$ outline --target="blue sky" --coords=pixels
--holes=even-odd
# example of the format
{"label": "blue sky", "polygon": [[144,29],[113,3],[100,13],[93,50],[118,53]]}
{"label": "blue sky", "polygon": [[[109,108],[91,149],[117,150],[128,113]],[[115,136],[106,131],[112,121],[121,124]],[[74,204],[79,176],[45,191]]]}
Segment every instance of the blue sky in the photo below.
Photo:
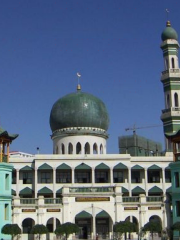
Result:
{"label": "blue sky", "polygon": [[[52,106],[56,100],[65,95],[76,90],[77,80],[76,73],[81,72],[81,84],[83,92],[88,92],[102,99],[106,105],[110,116],[110,121],[108,147],[108,153],[118,153],[118,135],[132,134],[132,131],[125,132],[125,128],[131,127],[135,124],[139,127],[150,126],[155,124],[161,125],[160,119],[161,111],[164,107],[164,98],[162,84],[160,80],[161,73],[164,69],[161,47],[161,33],[165,27],[166,19],[166,8],[170,10],[169,18],[173,26],[180,35],[180,0],[174,0],[92,0],[0,0],[0,94],[1,98],[0,105],[0,126],[12,133],[19,133],[19,138],[12,143],[11,150],[35,153],[38,146],[41,153],[52,153],[51,131],[49,125],[49,117]],[[161,142],[164,146],[164,140],[162,127],[142,129],[137,130],[137,134]]]}

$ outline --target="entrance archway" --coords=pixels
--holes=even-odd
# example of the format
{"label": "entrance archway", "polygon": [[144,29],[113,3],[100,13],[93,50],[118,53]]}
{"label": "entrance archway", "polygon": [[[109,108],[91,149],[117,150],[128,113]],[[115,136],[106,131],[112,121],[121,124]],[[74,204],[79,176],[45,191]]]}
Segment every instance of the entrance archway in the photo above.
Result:
{"label": "entrance archway", "polygon": [[55,218],[50,218],[47,222],[46,227],[48,228],[49,232],[49,233],[53,233],[55,230],[60,224],[60,223],[59,219]]}
{"label": "entrance archway", "polygon": [[22,231],[23,229],[22,233],[24,234],[28,234],[28,240],[32,240],[33,238],[33,234],[31,234],[31,230],[34,225],[35,225],[35,221],[31,218],[27,218],[23,220],[22,225]]}
{"label": "entrance archway", "polygon": [[78,234],[78,238],[81,239],[88,239],[92,237],[90,237],[91,235],[92,229],[91,225],[92,227],[92,215],[89,213],[85,211],[83,211],[78,214],[77,214],[75,218],[75,222],[78,226],[80,230]]}

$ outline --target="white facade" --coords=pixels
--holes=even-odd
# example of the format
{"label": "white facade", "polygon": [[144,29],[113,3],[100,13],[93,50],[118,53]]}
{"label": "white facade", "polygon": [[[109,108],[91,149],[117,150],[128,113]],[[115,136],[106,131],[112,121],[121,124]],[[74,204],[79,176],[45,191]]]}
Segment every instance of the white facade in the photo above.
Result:
{"label": "white facade", "polygon": [[[10,162],[14,165],[13,182],[12,186],[14,195],[13,202],[13,222],[19,225],[24,233],[28,232],[28,224],[30,224],[29,229],[32,227],[31,224],[43,224],[49,226],[52,233],[58,223],[72,222],[77,223],[81,229],[81,233],[76,237],[83,238],[94,238],[98,232],[99,238],[112,238],[113,234],[113,224],[128,218],[132,221],[138,224],[139,229],[147,223],[151,217],[159,217],[162,223],[163,228],[167,227],[170,222],[170,205],[168,199],[168,193],[171,185],[168,165],[172,160],[172,156],[154,157],[132,157],[126,153],[125,155],[119,154],[85,155],[54,155],[37,155],[28,158],[16,157],[10,158]],[[27,239],[27,234],[24,234],[23,239]]]}

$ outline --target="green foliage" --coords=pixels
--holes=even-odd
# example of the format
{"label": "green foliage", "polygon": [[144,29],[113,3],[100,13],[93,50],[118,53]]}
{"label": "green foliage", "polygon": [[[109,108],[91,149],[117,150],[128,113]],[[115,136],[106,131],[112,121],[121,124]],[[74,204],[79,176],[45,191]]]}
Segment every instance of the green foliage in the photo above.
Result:
{"label": "green foliage", "polygon": [[7,224],[3,226],[1,230],[1,233],[8,235],[11,235],[13,237],[19,234],[21,234],[21,230],[19,226],[16,224]]}
{"label": "green foliage", "polygon": [[121,221],[117,223],[113,226],[114,233],[115,232],[121,233],[125,233],[136,232],[137,230],[137,228],[135,224],[128,221]]}
{"label": "green foliage", "polygon": [[152,233],[158,233],[162,231],[162,227],[160,222],[158,221],[151,221],[147,223],[146,223],[142,229],[142,231],[147,232],[148,231]]}
{"label": "green foliage", "polygon": [[43,234],[45,234],[49,232],[47,228],[47,227],[42,224],[37,224],[34,226],[33,227],[31,231],[32,234],[38,234],[39,236],[39,240],[41,236]]}
{"label": "green foliage", "polygon": [[63,224],[58,226],[55,231],[56,236],[57,235],[60,235],[61,236],[65,234],[66,236],[66,240],[67,238],[70,234],[71,234],[79,232],[79,227],[75,224],[68,222],[67,222]]}

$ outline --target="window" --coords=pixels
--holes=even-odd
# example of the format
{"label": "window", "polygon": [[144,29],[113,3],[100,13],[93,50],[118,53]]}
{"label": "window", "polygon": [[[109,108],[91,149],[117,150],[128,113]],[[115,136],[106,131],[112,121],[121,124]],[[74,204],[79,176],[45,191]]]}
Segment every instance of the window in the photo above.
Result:
{"label": "window", "polygon": [[16,184],[16,170],[13,170],[12,173],[12,184]]}
{"label": "window", "polygon": [[172,64],[172,68],[175,68],[174,58],[171,59]]}
{"label": "window", "polygon": [[174,95],[174,101],[175,107],[179,107],[178,96],[178,94],[176,92]]}
{"label": "window", "polygon": [[5,174],[5,190],[9,190],[9,174]]}
{"label": "window", "polygon": [[57,171],[56,174],[56,183],[71,183],[71,171],[62,171],[64,172]]}
{"label": "window", "polygon": [[61,153],[64,154],[65,154],[65,148],[64,144],[61,144]]}
{"label": "window", "polygon": [[179,217],[180,217],[180,201],[176,201],[176,216]]}
{"label": "window", "polygon": [[41,172],[41,183],[51,183],[51,173],[49,172]]}
{"label": "window", "polygon": [[113,175],[114,181],[114,183],[123,183],[124,182],[123,179],[123,171],[114,171]]}
{"label": "window", "polygon": [[81,144],[78,142],[76,146],[76,154],[81,154]]}
{"label": "window", "polygon": [[148,183],[160,183],[160,171],[159,170],[155,170],[151,171],[149,169],[148,174]]}
{"label": "window", "polygon": [[134,170],[132,170],[131,175],[131,182],[134,183],[140,183],[141,182],[140,179],[140,171]]}
{"label": "window", "polygon": [[93,146],[93,154],[98,154],[97,146],[96,142]]}
{"label": "window", "polygon": [[4,211],[4,218],[5,220],[9,220],[9,204],[5,204]]}
{"label": "window", "polygon": [[80,171],[75,171],[75,183],[90,183],[91,181],[91,175],[90,171],[85,171],[87,172],[83,171],[84,172]]}
{"label": "window", "polygon": [[166,71],[169,67],[168,64],[169,66],[168,62],[168,59],[165,59],[165,69]]}
{"label": "window", "polygon": [[165,170],[165,181],[166,183],[170,183],[171,181],[171,171],[169,170]]}
{"label": "window", "polygon": [[85,146],[85,154],[90,154],[90,147],[89,143],[86,143]]}
{"label": "window", "polygon": [[103,145],[101,143],[100,148],[100,154],[103,154]]}
{"label": "window", "polygon": [[108,175],[108,171],[107,170],[105,171],[96,171],[95,179],[96,183],[108,183],[109,181]]}
{"label": "window", "polygon": [[175,187],[178,188],[179,188],[180,184],[179,183],[179,173],[177,172],[174,173],[175,183]]}
{"label": "window", "polygon": [[32,184],[32,172],[23,172],[23,184]]}
{"label": "window", "polygon": [[73,147],[72,143],[69,143],[68,148],[68,154],[73,154]]}
{"label": "window", "polygon": [[170,101],[169,94],[167,94],[167,101],[166,105],[167,103],[167,108],[170,108]]}

